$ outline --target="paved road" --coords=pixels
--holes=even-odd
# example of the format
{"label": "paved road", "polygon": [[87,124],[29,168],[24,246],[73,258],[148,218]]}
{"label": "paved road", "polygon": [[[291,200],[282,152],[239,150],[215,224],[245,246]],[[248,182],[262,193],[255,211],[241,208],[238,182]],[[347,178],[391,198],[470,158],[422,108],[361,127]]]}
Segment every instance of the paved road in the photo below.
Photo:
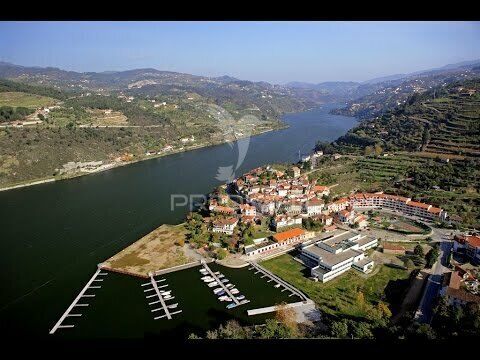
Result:
{"label": "paved road", "polygon": [[433,267],[431,275],[429,277],[417,314],[417,321],[424,323],[430,323],[433,315],[432,309],[434,301],[438,294],[441,288],[442,278],[443,274],[450,270],[446,267],[449,254],[453,245],[451,241],[447,240],[440,240],[440,250],[439,261],[437,261]]}

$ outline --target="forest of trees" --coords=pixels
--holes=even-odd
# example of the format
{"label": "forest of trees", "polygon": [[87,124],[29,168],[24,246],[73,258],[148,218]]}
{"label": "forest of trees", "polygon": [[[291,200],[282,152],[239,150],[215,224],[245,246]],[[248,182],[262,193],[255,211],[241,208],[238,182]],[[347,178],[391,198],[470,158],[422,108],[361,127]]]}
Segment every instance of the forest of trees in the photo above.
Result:
{"label": "forest of trees", "polygon": [[26,116],[30,115],[34,112],[34,111],[35,110],[24,107],[18,107],[14,108],[10,106],[1,106],[0,109],[0,122],[6,122],[18,120],[22,119]]}
{"label": "forest of trees", "polygon": [[64,100],[71,96],[72,94],[49,87],[42,86],[30,85],[24,83],[16,82],[4,79],[0,79],[0,92],[24,92],[26,93],[49,97],[61,100]]}

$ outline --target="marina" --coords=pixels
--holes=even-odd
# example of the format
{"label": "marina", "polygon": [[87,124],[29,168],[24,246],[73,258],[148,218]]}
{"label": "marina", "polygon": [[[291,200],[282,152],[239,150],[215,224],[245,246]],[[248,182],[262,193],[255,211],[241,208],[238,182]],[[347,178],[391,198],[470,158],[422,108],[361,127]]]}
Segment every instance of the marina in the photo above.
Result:
{"label": "marina", "polygon": [[[228,145],[219,145],[136,163],[93,175],[13,190],[0,193],[0,216],[4,221],[3,237],[0,245],[1,267],[6,285],[0,295],[0,306],[5,309],[0,314],[0,321],[7,333],[32,336],[47,334],[59,316],[78,293],[79,284],[86,284],[93,267],[131,244],[161,224],[176,224],[184,219],[188,206],[177,206],[171,211],[170,202],[172,193],[193,194],[206,193],[220,183],[215,177],[218,167],[236,160]],[[153,321],[143,294],[153,294],[137,290],[148,278],[134,278],[124,274],[109,272],[108,281],[93,283],[90,289],[102,289],[96,294],[94,307],[76,307],[89,313],[67,331],[57,331],[55,335],[76,338],[88,338],[112,335],[142,337],[145,331],[152,333],[171,334],[173,327],[187,337],[189,333],[174,319],[190,317],[196,327],[209,329],[221,320],[232,318],[218,313],[214,316],[208,312],[225,310],[225,304],[212,295],[212,290],[198,280],[198,267],[163,275],[175,290],[175,297],[181,298],[182,316],[164,322]],[[325,105],[308,112],[284,115],[284,119],[289,128],[252,137],[247,156],[237,173],[242,173],[261,165],[274,162],[296,161],[300,144],[302,153],[310,150],[318,140],[333,140],[347,132],[356,122],[355,118],[329,114],[334,105]],[[289,297],[272,286],[265,288],[265,282],[252,281],[246,268],[233,271],[221,268],[221,272],[244,293],[254,307],[268,306],[278,301],[289,301]],[[190,285],[185,289],[170,280],[182,278]],[[247,315],[233,309],[235,318],[251,321]],[[205,291],[205,299],[198,300],[192,293],[194,288],[199,292]],[[178,172],[172,170],[181,168],[184,176],[178,178]],[[27,268],[18,266],[18,259],[22,259]],[[36,213],[35,217],[24,217],[28,213]],[[6,281],[14,277],[16,282]],[[149,302],[159,300],[150,297]],[[208,264],[213,269],[218,267]]]}

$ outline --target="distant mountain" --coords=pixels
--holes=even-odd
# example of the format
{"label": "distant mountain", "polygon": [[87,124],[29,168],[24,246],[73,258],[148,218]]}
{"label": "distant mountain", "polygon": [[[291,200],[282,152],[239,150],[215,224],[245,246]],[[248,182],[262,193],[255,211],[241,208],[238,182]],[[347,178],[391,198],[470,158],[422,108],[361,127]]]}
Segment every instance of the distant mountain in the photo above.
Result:
{"label": "distant mountain", "polygon": [[400,80],[405,78],[409,76],[406,74],[395,74],[393,75],[385,76],[372,79],[362,82],[362,84],[375,84],[384,82],[389,81]]}
{"label": "distant mountain", "polygon": [[363,119],[368,119],[374,117],[379,116],[388,109],[405,104],[412,95],[417,94],[422,94],[436,88],[441,88],[467,80],[480,78],[480,66],[476,65],[476,62],[471,62],[470,65],[463,64],[457,67],[450,65],[442,70],[433,70],[421,72],[415,75],[410,75],[402,79],[386,81],[375,85],[362,85],[365,86],[379,86],[376,90],[354,99],[350,100],[344,109],[338,109],[333,112],[339,114],[353,116]]}
{"label": "distant mountain", "polygon": [[213,78],[213,80],[226,84],[234,82],[240,81],[239,79],[226,75],[222,76]]}
{"label": "distant mountain", "polygon": [[434,75],[438,75],[446,77],[462,71],[471,69],[480,65],[480,60],[475,60],[465,61],[453,64],[449,64],[442,67],[429,69],[406,74],[397,74],[379,77],[362,82],[324,82],[320,83],[296,82],[289,82],[284,86],[297,89],[310,89],[318,91],[333,98],[337,101],[351,101],[368,95],[386,88],[400,84],[405,81],[418,78],[429,77]]}

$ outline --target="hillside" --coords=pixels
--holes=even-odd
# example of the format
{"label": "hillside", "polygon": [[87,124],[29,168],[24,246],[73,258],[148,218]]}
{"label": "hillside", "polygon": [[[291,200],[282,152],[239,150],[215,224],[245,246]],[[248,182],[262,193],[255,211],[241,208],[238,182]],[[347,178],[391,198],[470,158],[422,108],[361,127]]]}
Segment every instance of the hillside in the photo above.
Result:
{"label": "hillside", "polygon": [[414,93],[407,98],[406,102],[387,111],[382,115],[363,122],[337,141],[339,145],[355,151],[362,150],[367,146],[373,146],[378,143],[387,151],[407,150],[412,151],[420,151],[426,156],[437,157],[466,158],[478,158],[480,154],[480,79],[455,83],[445,87],[434,88],[422,94]]}
{"label": "hillside", "polygon": [[448,65],[442,68],[421,72],[413,73],[393,80],[389,80],[381,82],[367,83],[363,83],[358,89],[363,89],[363,95],[358,90],[353,98],[349,100],[346,107],[342,109],[336,109],[334,113],[343,115],[352,116],[362,119],[367,119],[380,115],[388,109],[405,103],[412,93],[416,93],[421,94],[437,87],[445,87],[456,82],[480,78],[480,68],[470,62],[469,63],[457,65]]}
{"label": "hillside", "polygon": [[463,81],[444,87],[435,88],[421,94],[414,93],[409,96],[405,103],[387,110],[380,116],[364,120],[356,127],[332,143],[318,143],[317,149],[330,153],[338,152],[346,155],[341,162],[337,162],[322,173],[322,180],[328,183],[341,183],[337,190],[346,193],[360,188],[369,191],[384,191],[418,199],[442,207],[458,221],[465,225],[479,228],[480,221],[480,79]]}
{"label": "hillside", "polygon": [[[134,160],[186,150],[234,140],[240,137],[280,128],[284,126],[279,119],[282,114],[306,109],[315,105],[315,101],[297,94],[292,90],[261,82],[255,83],[228,77],[212,78],[148,69],[102,73],[80,73],[52,68],[34,68],[0,63],[0,186],[22,183],[40,178],[73,176],[85,172],[78,167],[87,166],[89,171]],[[69,165],[70,162],[80,163],[104,161],[102,165],[92,169],[92,165]]]}

